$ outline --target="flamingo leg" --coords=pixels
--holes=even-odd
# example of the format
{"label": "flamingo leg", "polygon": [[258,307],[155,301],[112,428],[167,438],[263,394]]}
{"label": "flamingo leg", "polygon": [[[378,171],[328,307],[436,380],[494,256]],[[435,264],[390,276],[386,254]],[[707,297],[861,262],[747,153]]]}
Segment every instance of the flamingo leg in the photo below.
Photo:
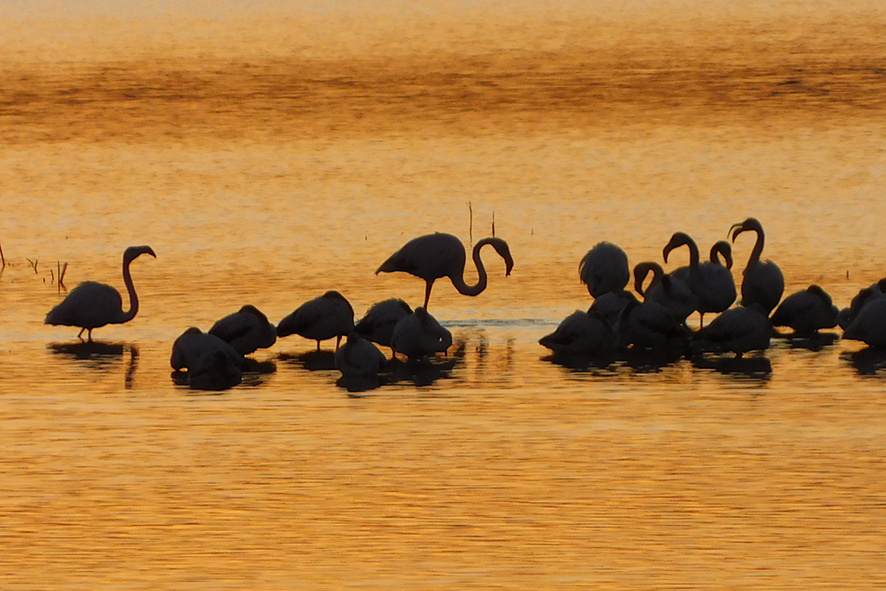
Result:
{"label": "flamingo leg", "polygon": [[83,340],[82,337],[83,332],[86,331],[86,328],[82,328],[80,332],[78,333],[78,337],[81,341]]}
{"label": "flamingo leg", "polygon": [[341,335],[337,335],[336,340],[336,344],[335,351],[337,352],[339,348],[342,337]]}
{"label": "flamingo leg", "polygon": [[317,340],[317,349],[316,349],[318,353],[320,350],[320,340]]}
{"label": "flamingo leg", "polygon": [[92,338],[91,334],[92,332],[92,328],[88,329],[88,342],[92,343]]}
{"label": "flamingo leg", "polygon": [[700,312],[700,328],[701,330],[704,326],[703,320],[704,316],[704,312]]}
{"label": "flamingo leg", "polygon": [[425,292],[424,307],[427,311],[430,296],[433,284],[433,281],[426,280],[426,288]]}

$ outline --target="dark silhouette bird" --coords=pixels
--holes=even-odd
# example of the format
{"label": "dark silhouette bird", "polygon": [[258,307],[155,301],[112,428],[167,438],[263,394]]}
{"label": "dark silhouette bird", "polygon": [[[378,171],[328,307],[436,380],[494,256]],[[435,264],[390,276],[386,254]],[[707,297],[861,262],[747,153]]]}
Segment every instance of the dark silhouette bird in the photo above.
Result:
{"label": "dark silhouette bird", "polygon": [[684,324],[675,319],[672,311],[657,302],[651,301],[640,302],[635,299],[629,301],[620,316],[617,327],[620,346],[625,347],[629,346],[639,350],[645,349],[665,353],[684,350],[688,344],[691,332]]}
{"label": "dark silhouette bird", "polygon": [[130,308],[127,312],[122,309],[122,298],[119,292],[112,286],[92,281],[83,282],[69,292],[63,301],[54,307],[45,317],[44,324],[81,327],[78,337],[82,339],[82,333],[88,330],[88,342],[92,341],[92,330],[109,324],[118,324],[128,322],[136,316],[139,308],[139,301],[134,287],[129,268],[132,261],[142,254],[148,254],[156,258],[154,251],[148,246],[130,246],[123,253],[123,277],[130,301]]}
{"label": "dark silhouette bird", "polygon": [[170,364],[172,368],[179,371],[192,369],[197,363],[199,359],[209,353],[215,354],[219,352],[227,356],[238,369],[244,369],[246,362],[246,358],[229,344],[218,337],[201,331],[198,327],[190,327],[183,334],[179,336],[173,344],[170,359]]}
{"label": "dark silhouette bird", "polygon": [[622,312],[631,301],[638,302],[636,296],[631,292],[627,290],[619,290],[621,291],[608,292],[596,298],[588,310],[588,313],[596,312],[602,315],[602,316],[610,326],[616,327],[620,316]]}
{"label": "dark silhouette bird", "polygon": [[[696,310],[700,313],[700,328],[704,326],[704,313],[720,313],[730,307],[736,299],[736,286],[730,269],[732,264],[731,247],[726,241],[718,241],[711,249],[710,262],[701,263],[697,243],[685,232],[675,232],[663,250],[663,259],[667,263],[670,252],[681,246],[688,246],[690,253],[690,264],[672,271],[671,275],[684,281],[689,289],[697,298]],[[718,258],[718,253],[723,253],[727,264],[721,265]]]}
{"label": "dark silhouette bird", "polygon": [[282,338],[294,334],[317,341],[317,351],[320,351],[320,341],[335,338],[337,351],[342,337],[350,333],[354,328],[354,314],[352,306],[344,296],[337,291],[330,290],[323,295],[304,303],[289,315],[282,319],[277,326],[277,336]]}
{"label": "dark silhouette bird", "polygon": [[190,388],[200,390],[224,390],[240,384],[247,359],[230,345],[216,336],[206,333],[195,327],[190,327],[173,342],[170,364],[175,371],[174,376],[187,369],[186,379]]}
{"label": "dark silhouette bird", "polygon": [[235,350],[244,355],[252,353],[258,349],[271,347],[276,341],[277,335],[274,325],[269,322],[267,316],[254,306],[250,305],[245,305],[237,312],[226,316],[216,322],[208,332],[220,338],[231,345]]}
{"label": "dark silhouette bird", "polygon": [[405,355],[410,359],[417,359],[440,352],[445,353],[452,344],[452,334],[422,307],[417,307],[413,313],[401,319],[395,327],[392,336],[392,347],[398,352]]}
{"label": "dark silhouette bird", "polygon": [[630,272],[627,255],[620,247],[609,242],[603,241],[595,245],[581,260],[579,266],[579,275],[581,280],[587,287],[589,294],[596,299],[605,293],[622,291],[630,280]]}
{"label": "dark silhouette bird", "polygon": [[761,261],[760,257],[764,248],[765,236],[762,226],[756,218],[749,218],[739,224],[735,224],[730,228],[733,243],[742,232],[753,231],[757,234],[756,242],[743,273],[743,279],[741,287],[742,300],[741,304],[746,307],[758,302],[768,314],[778,305],[784,291],[784,277],[779,267],[772,260]]}
{"label": "dark silhouette bird", "polygon": [[483,292],[487,286],[487,273],[480,256],[481,247],[491,245],[506,263],[506,276],[509,276],[514,264],[508,245],[504,240],[497,238],[483,238],[473,246],[472,257],[479,276],[478,283],[472,286],[467,284],[464,279],[466,259],[466,251],[460,240],[451,234],[441,233],[434,233],[412,239],[391,256],[377,269],[376,273],[403,271],[423,279],[426,283],[424,308],[427,309],[432,288],[436,278],[449,277],[458,292],[468,296],[476,296]]}
{"label": "dark silhouette bird", "polygon": [[[698,299],[685,282],[671,274],[665,274],[661,266],[655,262],[643,262],[636,265],[634,269],[635,285],[635,290],[647,301],[659,303],[670,311],[675,320],[683,324],[689,315],[696,310]],[[653,278],[648,288],[644,289],[643,284],[650,270],[653,274]]]}
{"label": "dark silhouette bird", "polygon": [[742,306],[731,308],[723,312],[706,327],[700,330],[694,335],[693,343],[702,349],[719,352],[731,351],[740,359],[745,352],[756,350],[762,350],[769,347],[773,331],[771,322],[762,304],[756,303],[746,307]]}
{"label": "dark silhouette bird", "polygon": [[806,289],[792,294],[786,297],[775,310],[771,318],[772,325],[776,327],[785,326],[792,328],[796,334],[802,336],[813,335],[823,328],[834,328],[838,323],[839,309],[833,304],[831,296],[823,290],[820,286],[813,284]]}
{"label": "dark silhouette bird", "polygon": [[843,330],[847,329],[857,316],[860,311],[864,306],[878,298],[886,297],[886,277],[866,288],[861,289],[852,299],[849,307],[841,309],[838,318],[838,324]]}
{"label": "dark silhouette bird", "polygon": [[364,317],[355,325],[354,331],[370,341],[383,346],[391,347],[391,340],[394,328],[399,320],[413,312],[406,302],[397,298],[392,298],[375,303],[371,306]]}
{"label": "dark silhouette bird", "polygon": [[558,354],[591,355],[604,354],[614,352],[618,346],[618,335],[600,312],[591,312],[575,311],[561,322],[554,332],[541,338],[538,343]]}
{"label": "dark silhouette bird", "polygon": [[371,342],[365,339],[356,332],[351,332],[347,337],[346,342],[336,351],[334,360],[336,368],[343,374],[338,384],[345,387],[350,391],[363,391],[379,387],[380,383],[379,374],[384,368],[387,362],[385,355]]}
{"label": "dark silhouette bird", "polygon": [[878,349],[886,348],[886,297],[875,296],[859,309],[856,316],[842,334],[844,339],[857,340],[864,342],[871,347]]}

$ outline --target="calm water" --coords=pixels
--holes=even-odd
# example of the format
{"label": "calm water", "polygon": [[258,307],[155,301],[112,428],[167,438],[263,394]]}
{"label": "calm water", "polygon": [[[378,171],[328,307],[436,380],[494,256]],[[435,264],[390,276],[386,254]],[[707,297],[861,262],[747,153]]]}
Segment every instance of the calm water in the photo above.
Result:
{"label": "calm water", "polygon": [[[0,240],[8,264],[0,276],[0,549],[0,587],[16,588],[409,588],[421,589],[882,588],[886,541],[886,375],[856,342],[840,342],[813,350],[777,340],[747,374],[719,365],[621,363],[578,369],[555,365],[536,341],[567,315],[592,303],[576,272],[581,256],[600,239],[620,244],[633,262],[657,259],[673,231],[687,231],[705,251],[734,224],[753,214],[768,231],[764,255],[781,265],[789,293],[818,282],[844,307],[857,290],[886,275],[881,247],[886,176],[886,21],[873,4],[857,3],[843,14],[827,3],[738,13],[721,4],[707,5],[686,20],[669,14],[669,4],[629,4],[600,13],[572,4],[517,13],[461,5],[434,15],[361,7],[331,10],[321,5],[280,16],[192,15],[170,20],[89,12],[57,20],[31,13],[5,13],[0,98]],[[410,237],[437,230],[477,239],[491,233],[494,215],[496,235],[508,241],[517,263],[511,277],[489,252],[490,287],[477,298],[462,297],[447,282],[436,285],[430,309],[456,335],[457,350],[435,374],[407,377],[360,397],[349,397],[307,340],[289,336],[256,356],[277,368],[221,394],[197,394],[172,382],[168,360],[173,340],[189,326],[203,327],[250,302],[277,322],[301,303],[333,288],[343,292],[360,317],[373,302],[395,296],[420,305],[422,280],[401,274],[374,276],[377,265]],[[91,278],[122,287],[121,252],[131,244],[151,244],[159,258],[139,258],[131,267],[142,308],[132,323],[95,330],[105,349],[85,359],[76,354],[76,329],[43,326],[44,314],[64,296],[54,280],[65,261],[67,287]],[[735,243],[737,279],[753,245],[751,235]]]}

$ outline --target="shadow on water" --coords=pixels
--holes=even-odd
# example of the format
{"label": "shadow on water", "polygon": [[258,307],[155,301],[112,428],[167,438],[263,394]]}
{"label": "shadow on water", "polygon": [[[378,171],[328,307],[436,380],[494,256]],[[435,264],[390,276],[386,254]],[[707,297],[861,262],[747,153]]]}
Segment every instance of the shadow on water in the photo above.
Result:
{"label": "shadow on water", "polygon": [[113,343],[107,343],[96,341],[82,342],[70,343],[49,343],[48,348],[52,354],[78,362],[82,362],[91,369],[101,371],[112,369],[123,360],[124,353],[128,350],[129,354],[129,362],[125,373],[124,384],[125,390],[133,387],[134,377],[138,363],[139,351],[137,346],[133,344]]}
{"label": "shadow on water", "polygon": [[380,376],[383,384],[410,383],[419,387],[433,385],[437,380],[450,378],[454,367],[462,361],[461,357],[427,358],[403,361],[399,359],[390,360],[386,371]]}
{"label": "shadow on water", "polygon": [[258,387],[264,384],[268,375],[276,372],[276,364],[272,361],[259,361],[246,357],[242,368],[237,367],[222,355],[215,362],[204,365],[194,370],[175,370],[169,375],[176,386],[211,394],[217,394],[237,386],[252,388]]}
{"label": "shadow on water", "polygon": [[684,357],[683,352],[667,351],[658,351],[630,348],[604,354],[591,355],[555,353],[541,358],[541,360],[550,362],[576,372],[585,372],[601,376],[613,376],[617,375],[619,367],[628,367],[632,373],[654,373],[681,361]]}
{"label": "shadow on water", "polygon": [[334,371],[337,369],[335,365],[335,355],[333,351],[316,350],[312,350],[307,352],[293,355],[284,353],[279,354],[277,359],[288,365],[293,365],[311,371]]}
{"label": "shadow on water", "polygon": [[[860,375],[869,376],[877,375],[880,370],[886,369],[886,349],[879,349],[871,347],[867,347],[855,352],[842,352],[839,358],[849,361],[855,368]],[[882,373],[879,377],[886,377],[886,373]]]}
{"label": "shadow on water", "polygon": [[764,356],[737,357],[697,355],[690,359],[694,368],[705,370],[712,370],[727,376],[741,380],[762,383],[766,382],[771,379],[772,369],[771,361]]}
{"label": "shadow on water", "polygon": [[806,349],[812,351],[820,351],[835,344],[840,338],[839,334],[832,332],[820,332],[810,335],[800,335],[792,333],[785,334],[779,333],[775,338],[786,340],[792,349]]}

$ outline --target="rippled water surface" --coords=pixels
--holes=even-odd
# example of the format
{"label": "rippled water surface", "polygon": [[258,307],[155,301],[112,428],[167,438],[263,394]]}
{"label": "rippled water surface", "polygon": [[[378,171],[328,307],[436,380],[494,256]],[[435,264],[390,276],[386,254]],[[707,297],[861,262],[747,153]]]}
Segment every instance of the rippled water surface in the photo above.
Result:
{"label": "rippled water surface", "polygon": [[[572,311],[592,303],[576,272],[581,256],[600,239],[621,244],[633,263],[658,259],[673,231],[687,231],[706,249],[735,223],[755,215],[767,229],[765,255],[782,266],[788,293],[819,283],[844,307],[858,290],[886,274],[881,246],[886,179],[885,22],[875,3],[737,9],[707,3],[685,20],[666,2],[592,13],[595,5],[486,10],[456,3],[429,16],[397,6],[313,9],[250,17],[237,9],[166,19],[88,11],[57,19],[5,9],[0,98],[0,241],[7,264],[0,275],[0,549],[2,588],[507,588],[834,588],[883,588],[886,520],[886,359],[854,342],[773,342],[771,349],[740,362],[714,357],[661,363],[643,357],[570,367],[554,363],[537,341]],[[318,355],[313,342],[290,336],[255,356],[276,366],[223,393],[197,393],[174,383],[168,361],[173,340],[190,325],[205,329],[248,302],[277,322],[301,303],[334,288],[349,298],[359,318],[375,301],[394,296],[421,305],[423,281],[403,274],[373,275],[379,264],[410,237],[433,231],[452,232],[468,243],[493,231],[517,260],[510,278],[491,250],[483,255],[491,276],[485,293],[469,299],[441,280],[434,289],[430,309],[454,334],[456,347],[421,372],[400,372],[381,388],[355,396],[336,386],[329,342]],[[122,288],[121,252],[132,244],[150,244],[158,254],[131,265],[142,307],[132,323],[96,329],[94,347],[79,346],[75,329],[43,325],[44,314],[65,295],[56,278],[64,262],[66,288],[91,278]],[[734,244],[737,280],[754,243],[743,234]]]}

